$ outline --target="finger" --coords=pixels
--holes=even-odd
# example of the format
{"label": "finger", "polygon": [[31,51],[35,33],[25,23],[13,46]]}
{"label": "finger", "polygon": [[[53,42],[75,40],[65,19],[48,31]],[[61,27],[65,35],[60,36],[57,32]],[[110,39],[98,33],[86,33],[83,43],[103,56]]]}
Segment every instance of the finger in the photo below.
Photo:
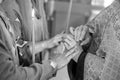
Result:
{"label": "finger", "polygon": [[54,41],[59,41],[57,42],[62,41],[62,36],[64,35],[60,34],[58,35],[56,35],[54,39],[56,40]]}
{"label": "finger", "polygon": [[80,38],[81,42],[84,38],[87,32],[88,28],[87,26],[83,26],[83,30],[81,34]]}
{"label": "finger", "polygon": [[70,49],[70,45],[69,45],[66,43],[64,43],[64,44],[68,51]]}
{"label": "finger", "polygon": [[70,45],[75,44],[76,43],[74,39],[73,40],[73,36],[69,35],[66,35],[66,38],[63,40]]}
{"label": "finger", "polygon": [[81,34],[81,28],[80,27],[75,31],[77,31],[76,38],[76,39],[74,40],[79,41],[79,38]]}
{"label": "finger", "polygon": [[89,32],[91,33],[95,33],[93,29],[89,28]]}
{"label": "finger", "polygon": [[[74,41],[70,41],[66,39],[65,42],[64,42],[67,48],[68,49],[69,49],[75,46],[76,44],[76,42]],[[69,42],[68,43],[68,41],[69,41]]]}
{"label": "finger", "polygon": [[75,40],[77,41],[78,34],[79,30],[78,32],[79,28],[80,28],[82,27],[77,27],[75,30]]}
{"label": "finger", "polygon": [[62,51],[60,52],[64,53],[65,49],[65,47],[63,43],[61,43]]}
{"label": "finger", "polygon": [[80,52],[78,51],[75,52],[67,57],[68,62]]}
{"label": "finger", "polygon": [[62,32],[60,35],[59,33],[56,37],[56,38],[61,39],[62,39],[63,35]]}
{"label": "finger", "polygon": [[79,41],[81,36],[81,34],[83,30],[83,25],[80,26],[78,32],[79,30],[78,39],[77,41]]}
{"label": "finger", "polygon": [[74,53],[76,48],[74,48],[70,50],[64,55],[67,57],[72,54],[73,54],[73,51]]}
{"label": "finger", "polygon": [[68,39],[64,39],[64,42],[70,45],[71,41]]}
{"label": "finger", "polygon": [[[79,26],[78,28],[76,28],[75,32],[76,32],[75,36],[75,40],[78,41],[77,38],[79,38],[81,35],[81,33],[83,29],[83,25]],[[78,31],[79,33],[80,34],[77,33]]]}
{"label": "finger", "polygon": [[70,27],[70,32],[73,36],[74,34],[74,28],[72,27]]}
{"label": "finger", "polygon": [[66,38],[70,40],[71,41],[73,41],[74,40],[72,35],[68,34],[66,34],[65,37]]}
{"label": "finger", "polygon": [[88,38],[81,43],[81,45],[83,45],[87,44],[90,40],[89,36]]}
{"label": "finger", "polygon": [[86,28],[88,27],[85,26],[81,26],[83,27],[81,33],[80,37],[79,38],[80,41],[82,41],[86,33]]}

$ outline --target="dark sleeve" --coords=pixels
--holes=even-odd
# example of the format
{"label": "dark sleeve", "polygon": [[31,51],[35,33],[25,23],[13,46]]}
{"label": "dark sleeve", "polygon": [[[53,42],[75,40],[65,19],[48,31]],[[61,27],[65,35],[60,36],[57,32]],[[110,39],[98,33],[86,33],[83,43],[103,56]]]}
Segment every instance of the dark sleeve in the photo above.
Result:
{"label": "dark sleeve", "polygon": [[40,64],[35,63],[33,64],[29,67],[23,67],[15,65],[15,64],[12,57],[11,58],[11,53],[9,53],[9,51],[5,48],[4,43],[3,45],[1,40],[0,42],[0,80],[46,80],[53,76],[53,75],[55,71],[49,64],[49,61],[45,61],[42,65]]}
{"label": "dark sleeve", "polygon": [[[19,60],[20,65],[25,66],[30,66],[28,65],[32,64],[32,53],[31,53],[29,48],[30,44],[30,42],[27,42],[23,47],[19,47],[19,45],[17,48],[18,52]],[[20,40],[18,40],[18,44],[19,44]],[[23,40],[20,41],[24,42]],[[21,45],[22,45],[22,44],[21,43]]]}

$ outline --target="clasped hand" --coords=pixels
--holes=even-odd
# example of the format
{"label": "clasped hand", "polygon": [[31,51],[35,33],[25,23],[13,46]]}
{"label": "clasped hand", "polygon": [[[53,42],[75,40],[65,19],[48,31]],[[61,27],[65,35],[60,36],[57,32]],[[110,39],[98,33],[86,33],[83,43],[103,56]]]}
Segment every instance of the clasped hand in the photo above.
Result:
{"label": "clasped hand", "polygon": [[59,43],[58,42],[56,47],[58,48],[54,48],[59,54],[59,56],[52,58],[52,62],[53,60],[56,64],[57,62],[57,68],[60,69],[66,65],[73,57],[79,53],[79,50],[77,46],[76,48],[76,41],[74,40],[72,35],[70,34],[59,34],[63,37],[61,37],[61,41]]}
{"label": "clasped hand", "polygon": [[54,61],[58,64],[58,68],[62,68],[64,66],[72,59],[74,59],[76,62],[81,52],[83,51],[82,46],[83,45],[87,44],[89,42],[90,38],[89,31],[88,32],[88,27],[86,26],[80,26],[75,29],[71,27],[70,30],[70,34],[61,34],[62,36],[60,43],[56,49],[58,52],[59,53],[62,55],[58,56],[58,58],[54,58],[53,61]]}

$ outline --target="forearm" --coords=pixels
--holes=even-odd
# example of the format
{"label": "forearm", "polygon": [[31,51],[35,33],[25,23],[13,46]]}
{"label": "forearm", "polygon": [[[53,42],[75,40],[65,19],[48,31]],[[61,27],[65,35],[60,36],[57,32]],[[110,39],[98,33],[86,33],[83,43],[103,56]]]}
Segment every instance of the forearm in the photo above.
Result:
{"label": "forearm", "polygon": [[49,61],[44,61],[43,64],[41,64],[35,63],[28,67],[23,67],[18,65],[14,62],[16,58],[13,58],[11,53],[10,52],[2,43],[1,41],[0,44],[0,56],[1,54],[0,59],[0,64],[3,64],[1,65],[0,66],[0,80],[47,80],[52,77],[54,76],[52,75],[56,73],[56,69],[54,68],[50,65],[50,61],[48,60]]}
{"label": "forearm", "polygon": [[26,74],[28,75],[27,78],[31,80],[47,80],[55,76],[53,75],[56,74],[56,69],[55,69],[50,65],[50,61],[44,61],[43,64],[33,63],[35,64],[33,64],[29,67],[25,67]]}
{"label": "forearm", "polygon": [[1,72],[3,73],[0,75],[1,76],[1,80],[48,80],[48,79],[53,77],[56,72],[57,71],[53,68],[52,67],[49,63],[49,61],[44,62],[46,63],[41,64],[35,63],[33,64],[29,67],[25,67],[15,66],[11,61],[7,62],[9,61],[5,62],[1,67],[0,65],[1,70],[0,71]]}
{"label": "forearm", "polygon": [[[43,41],[35,43],[35,53],[38,53],[44,51],[46,49],[48,49],[48,41],[46,40],[47,41]],[[31,53],[32,53],[32,43],[29,48]]]}

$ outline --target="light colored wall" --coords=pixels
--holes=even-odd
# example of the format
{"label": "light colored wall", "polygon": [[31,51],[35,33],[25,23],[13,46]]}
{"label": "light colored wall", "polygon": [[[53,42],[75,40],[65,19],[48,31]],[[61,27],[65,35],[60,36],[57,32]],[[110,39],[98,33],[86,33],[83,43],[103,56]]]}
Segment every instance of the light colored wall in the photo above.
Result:
{"label": "light colored wall", "polygon": [[[66,16],[67,12],[56,12],[55,20],[54,25],[52,29],[52,34],[53,36],[59,33],[60,33],[66,29],[66,23],[67,25],[66,21],[67,15]],[[86,19],[84,14],[82,14],[72,13],[70,19],[69,26],[71,26],[75,27],[79,26],[83,24],[85,24]]]}
{"label": "light colored wall", "polygon": [[3,0],[0,0],[0,4],[2,1]]}

